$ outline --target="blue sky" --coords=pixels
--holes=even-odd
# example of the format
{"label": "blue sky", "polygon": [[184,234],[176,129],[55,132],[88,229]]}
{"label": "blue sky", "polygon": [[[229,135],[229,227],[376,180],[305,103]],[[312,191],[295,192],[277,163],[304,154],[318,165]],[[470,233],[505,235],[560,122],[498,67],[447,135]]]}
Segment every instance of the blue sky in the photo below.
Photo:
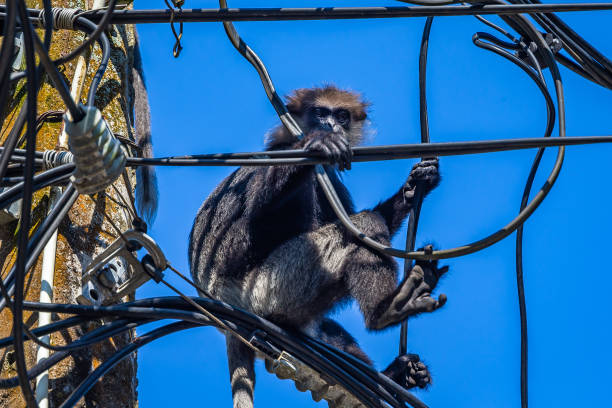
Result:
{"label": "blue sky", "polygon": [[[612,284],[609,262],[612,147],[605,145],[568,148],[560,178],[543,204],[525,224],[524,249],[525,282],[529,320],[530,374],[530,403],[534,406],[607,406],[612,355],[609,339],[612,332],[608,292]],[[408,350],[421,355],[433,373],[434,385],[417,395],[432,407],[519,407],[519,325],[514,262],[515,234],[482,252],[445,262],[452,268],[438,288],[450,299],[441,311],[409,320]],[[419,142],[417,57],[424,18],[387,20],[241,23],[236,25],[245,40],[263,58],[281,95],[295,88],[332,83],[361,92],[372,104],[370,145]],[[173,38],[168,25],[139,25],[152,112],[156,156],[262,150],[265,132],[278,123],[255,71],[231,46],[220,23],[185,24],[184,51],[178,60],[172,57]],[[432,142],[541,137],[545,127],[545,104],[538,89],[522,71],[505,60],[471,44],[472,33],[491,30],[472,17],[436,17],[431,32],[428,74],[428,97]],[[500,228],[516,215],[535,150],[441,158],[442,183],[423,205],[416,244],[432,240],[445,249],[474,241]],[[213,328],[197,328],[154,342],[139,351],[139,394],[141,407],[192,406],[232,406],[223,336]],[[195,213],[210,191],[235,168],[159,168],[160,210],[151,232],[175,267],[187,273],[187,239]],[[612,134],[612,93],[562,68],[566,99],[567,136]],[[357,164],[343,176],[358,208],[369,208],[393,193],[405,180],[414,160]],[[398,347],[399,329],[369,334],[355,305],[351,305],[334,316],[356,337],[381,370],[394,358]],[[322,407],[294,388],[293,383],[270,376],[259,362],[255,401],[257,407]],[[562,18],[607,56],[612,56],[609,28],[612,12],[563,13]],[[265,6],[271,7],[401,5],[400,1],[313,1],[267,2],[230,1],[230,7]],[[548,149],[533,187],[539,188],[551,169],[557,149]],[[150,282],[138,291],[138,297],[170,295],[169,290]],[[215,2],[189,0],[185,7],[214,8]],[[168,273],[170,280],[188,294],[195,292]],[[405,229],[398,233],[393,246],[404,247]],[[143,7],[164,7],[159,0]]]}

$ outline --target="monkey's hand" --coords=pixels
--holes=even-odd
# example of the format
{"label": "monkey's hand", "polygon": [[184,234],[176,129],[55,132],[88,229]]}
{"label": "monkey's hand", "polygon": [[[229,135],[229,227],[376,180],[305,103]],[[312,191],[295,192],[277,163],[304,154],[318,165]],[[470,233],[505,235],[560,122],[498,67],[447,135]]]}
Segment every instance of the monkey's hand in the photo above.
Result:
{"label": "monkey's hand", "polygon": [[409,389],[414,387],[425,388],[432,382],[430,374],[425,364],[421,362],[419,356],[415,354],[406,354],[396,357],[394,360],[382,373],[404,388]]}
{"label": "monkey's hand", "polygon": [[304,145],[304,150],[315,152],[322,154],[325,158],[338,165],[339,170],[350,169],[351,168],[352,150],[348,141],[343,135],[339,133],[320,130],[316,130],[307,135]]}
{"label": "monkey's hand", "polygon": [[[380,313],[373,323],[371,328],[378,329],[382,329],[390,325],[396,324],[412,316],[425,312],[432,312],[440,308],[446,303],[447,299],[446,295],[442,294],[436,299],[432,296],[432,292],[435,288],[441,276],[449,270],[448,266],[438,268],[438,260],[430,261],[416,261],[416,263],[405,279],[394,292],[392,298],[386,302],[384,309],[379,311]],[[428,251],[434,250],[430,244],[424,249]]]}
{"label": "monkey's hand", "polygon": [[405,187],[404,194],[406,198],[413,198],[415,193],[416,186],[419,184],[423,186],[425,190],[424,193],[426,194],[433,190],[440,183],[439,166],[439,162],[438,158],[429,158],[421,161],[414,165],[406,182]]}

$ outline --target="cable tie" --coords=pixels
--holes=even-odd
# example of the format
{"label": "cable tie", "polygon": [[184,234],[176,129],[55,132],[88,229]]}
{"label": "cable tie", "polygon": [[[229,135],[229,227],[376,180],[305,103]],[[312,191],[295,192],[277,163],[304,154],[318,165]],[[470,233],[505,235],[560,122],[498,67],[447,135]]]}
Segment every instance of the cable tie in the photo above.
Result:
{"label": "cable tie", "polygon": [[[74,30],[74,23],[79,16],[84,10],[77,8],[61,8],[55,7],[51,10],[53,22],[53,29],[57,30],[62,29],[67,29]],[[45,11],[43,8],[38,15],[44,28],[46,25],[45,15]]]}

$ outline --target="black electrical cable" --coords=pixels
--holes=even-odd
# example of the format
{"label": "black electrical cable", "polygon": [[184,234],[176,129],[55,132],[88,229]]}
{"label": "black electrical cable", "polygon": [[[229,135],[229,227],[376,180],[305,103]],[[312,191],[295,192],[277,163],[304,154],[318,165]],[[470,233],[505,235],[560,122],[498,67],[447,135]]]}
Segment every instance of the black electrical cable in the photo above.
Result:
{"label": "black electrical cable", "polygon": [[[415,6],[379,7],[322,7],[300,8],[248,8],[188,9],[174,10],[174,14],[169,9],[145,10],[122,10],[114,12],[110,20],[111,24],[128,24],[169,23],[172,17],[174,22],[192,23],[201,22],[269,21],[320,20],[348,19],[400,18],[413,17],[477,15],[510,15],[561,12],[600,11],[612,9],[612,3],[569,3],[565,4],[476,4],[472,6]],[[88,18],[95,23],[101,20],[104,11],[94,10],[88,13]],[[37,9],[31,11],[31,17],[37,17]]]}
{"label": "black electrical cable", "polygon": [[[70,89],[59,72],[58,68],[50,58],[44,46],[36,34],[32,38],[35,49],[41,63],[67,108],[75,122],[80,121],[84,116],[84,114],[70,95]],[[30,32],[34,33],[34,29],[30,20],[26,18],[24,26],[24,32]],[[34,129],[35,127],[35,119],[34,120]]]}
{"label": "black electrical cable", "polygon": [[[564,137],[565,133],[563,111],[563,91],[559,74],[555,59],[587,78],[605,86],[609,76],[605,62],[601,62],[595,52],[584,45],[583,39],[570,35],[574,32],[548,18],[549,14],[535,14],[533,18],[544,27],[555,33],[562,30],[562,40],[571,57],[575,58],[577,63],[559,54],[554,55],[538,31],[523,16],[509,16],[504,19],[524,37],[517,42],[507,34],[513,43],[509,43],[491,36],[487,38],[487,34],[481,34],[474,39],[475,44],[503,56],[521,67],[538,85],[546,98],[547,114],[547,122],[545,137],[550,136],[554,125],[555,113],[552,98],[547,90],[539,62],[542,58],[542,66],[550,68],[555,84],[559,116],[559,136]],[[423,146],[415,150],[405,149],[406,145],[385,150],[383,145],[370,150],[364,150],[359,158],[360,161],[383,160],[409,157],[424,157],[431,156],[433,151],[441,148],[445,153],[440,155],[478,153],[533,147],[541,147],[532,167],[525,190],[519,214],[506,228],[472,245],[482,243],[490,245],[512,232],[512,228],[517,229],[517,284],[520,272],[522,278],[522,249],[520,237],[522,238],[522,224],[543,199],[558,175],[562,163],[564,148],[560,147],[554,167],[549,176],[548,185],[543,186],[532,202],[528,204],[529,194],[539,163],[539,158],[544,146],[562,146],[582,143],[609,142],[605,137],[586,140],[567,140],[543,142],[538,139],[526,141],[512,141],[508,144],[503,141],[482,142],[482,144],[442,146],[435,144]],[[272,337],[282,348],[294,353],[307,361],[309,365],[319,371],[331,372],[333,377],[359,398],[376,407],[385,402],[393,406],[397,406],[396,396],[404,401],[410,400],[402,399],[399,393],[389,384],[381,380],[373,382],[366,380],[375,374],[360,367],[358,363],[348,361],[342,355],[315,343],[302,344],[279,332],[270,326],[252,316],[247,318],[243,315],[218,311],[216,312],[242,326],[236,326],[226,319],[225,323],[248,334],[248,331],[260,326],[274,333]],[[142,160],[136,159],[130,162],[130,165],[152,164],[146,160],[159,161],[158,165],[261,165],[306,164],[323,163],[322,159],[297,151],[292,152],[281,152],[286,156],[275,156],[274,152],[260,152],[247,157],[245,153],[234,154],[225,158],[220,155],[207,155],[178,158],[146,159]],[[24,152],[19,152],[8,144],[2,156],[5,165],[0,166],[0,172],[3,176],[11,165],[11,175],[21,167],[24,171],[24,177],[20,187],[12,192],[18,191],[27,194],[26,185],[29,181],[32,185],[30,191],[38,187],[37,180],[32,178],[33,169],[42,165],[42,157],[28,149]],[[133,319],[156,315],[156,319],[170,317],[161,317],[159,309],[139,310],[141,311],[130,310]],[[212,324],[204,315],[183,313],[179,319],[195,320],[193,324]],[[525,62],[511,54],[506,49],[522,50],[527,56],[529,62],[536,72]],[[344,211],[338,203],[335,193],[330,191],[330,202],[340,213],[340,219]],[[28,132],[31,127],[30,113],[35,106],[22,110],[23,116],[28,119]],[[50,233],[51,229],[40,227],[35,234],[38,238]],[[523,40],[537,43],[537,57]],[[264,66],[263,71],[258,69],[264,83],[271,83]],[[46,176],[45,180],[65,180],[70,174],[64,173],[53,178]],[[107,327],[98,333],[97,339],[103,339],[105,335],[113,331]],[[93,92],[90,87],[88,102],[93,103],[96,85]],[[108,370],[123,357],[118,356],[114,361],[109,361]],[[441,258],[445,251],[438,251],[432,258]],[[438,0],[428,1],[417,0],[424,4],[435,4]],[[29,65],[23,75],[29,75],[33,72]],[[62,218],[52,218],[49,222],[59,223]],[[100,316],[108,316],[109,310],[103,309]],[[526,401],[526,388],[522,392],[522,401]],[[5,180],[12,182],[22,180],[13,177]],[[11,133],[19,134],[23,128],[23,122],[18,130]],[[50,2],[46,0],[44,5],[47,13]],[[43,240],[39,239],[34,247],[38,248]],[[25,340],[22,336],[13,340],[17,342]],[[77,346],[80,339],[66,348]],[[120,315],[128,313],[128,309],[122,309]],[[489,14],[480,9],[477,14]],[[28,263],[36,259],[28,256]],[[171,315],[176,313],[170,310],[165,313]],[[527,379],[521,379],[522,388]],[[521,297],[520,288],[522,281],[519,286],[519,302]],[[266,91],[270,95],[270,88],[266,86]],[[29,167],[18,163],[30,163]],[[181,305],[188,311],[189,305]],[[480,40],[485,39],[492,43],[486,43]],[[454,250],[445,250],[447,255]],[[526,362],[521,369],[526,371]],[[49,24],[50,18],[44,19]],[[4,24],[5,29],[11,24]],[[468,249],[473,253],[474,247]],[[136,324],[134,320],[128,324]],[[88,381],[96,381],[93,377]],[[33,245],[33,238],[29,246]],[[175,307],[182,307],[176,303]],[[520,323],[523,324],[523,316]],[[31,374],[27,371],[26,376]],[[23,373],[19,372],[21,378]],[[37,155],[32,159],[33,154]],[[247,49],[246,44],[242,44]]]}
{"label": "black electrical cable", "polygon": [[[85,17],[91,11],[85,11],[76,18],[75,25],[77,29],[82,29],[90,35],[82,44],[67,54],[53,61],[54,65],[59,65],[64,64],[79,56],[83,51],[89,47],[102,36],[110,24],[110,19],[115,8],[117,0],[110,0],[106,10],[105,9],[99,22],[95,24]],[[41,21],[40,16],[40,11],[35,9],[29,9],[30,15],[30,19],[40,25]],[[25,77],[25,72],[18,72],[11,76],[11,82]],[[52,23],[52,18],[46,17],[46,23]],[[92,24],[96,27],[91,31]],[[0,10],[3,8],[0,5]]]}
{"label": "black electrical cable", "polygon": [[[33,181],[35,191],[40,189],[63,181],[67,181],[74,170],[75,165],[70,163],[68,164],[62,165],[39,174],[35,175]],[[6,207],[18,199],[23,190],[24,183],[22,182],[0,193],[0,208],[4,208]]]}
{"label": "black electrical cable", "polygon": [[[110,58],[110,53],[111,49],[110,42],[107,36],[104,32],[101,32],[99,36],[99,43],[102,53],[99,66],[92,80],[89,88],[87,106],[94,106],[95,99],[95,95],[104,74],[105,74]],[[78,17],[78,22],[89,29],[91,32],[90,39],[98,28],[94,23],[82,17]]]}
{"label": "black electrical cable", "polygon": [[57,352],[60,351],[75,351],[99,342],[104,341],[111,337],[129,330],[134,329],[143,324],[150,322],[152,320],[146,320],[130,322],[129,320],[124,319],[120,319],[104,325],[100,327],[100,332],[88,339],[78,339],[64,346],[53,346],[38,339],[31,331],[24,327],[25,337],[41,347]]}
{"label": "black electrical cable", "polygon": [[[31,333],[39,337],[43,336],[81,324],[88,321],[86,318],[78,316],[74,316],[54,322],[44,326],[41,326],[32,330]],[[0,349],[8,347],[13,343],[14,339],[12,336],[0,339]],[[27,340],[27,336],[23,335],[23,341]]]}
{"label": "black electrical cable", "polygon": [[152,341],[175,332],[198,326],[196,324],[184,322],[176,322],[153,330],[135,339],[129,344],[115,353],[110,358],[100,365],[90,374],[77,387],[62,404],[59,408],[67,408],[74,407],[79,401],[95,384],[95,383],[123,359],[128,356],[133,352]]}
{"label": "black electrical cable", "polygon": [[[277,326],[258,317],[224,303],[202,298],[191,298],[196,302],[221,318],[230,318],[239,324],[246,324],[251,332],[255,327],[266,331],[281,347],[304,361],[319,372],[327,372],[347,389],[357,396],[364,392],[372,398],[372,391],[359,390],[360,386],[351,375],[325,359],[319,354],[303,346],[299,341]],[[124,317],[147,318],[181,319],[199,324],[210,324],[209,320],[203,315],[199,313],[169,309],[169,307],[190,310],[191,306],[180,298],[171,297],[138,300],[126,304],[101,307],[96,307],[80,305],[56,304],[44,304],[32,302],[24,302],[24,307],[29,310],[34,310],[58,313],[66,313],[101,317],[111,315]],[[417,403],[413,406],[426,407],[421,403]]]}
{"label": "black electrical cable", "polygon": [[[421,143],[430,143],[426,91],[426,77],[428,46],[433,17],[427,17],[423,31],[419,55],[419,100],[420,122]],[[415,187],[413,202],[409,211],[405,247],[405,252],[410,252],[414,251],[419,218],[424,196],[424,187],[421,183],[417,183]],[[400,329],[399,354],[400,356],[407,353],[407,320],[403,320]],[[403,279],[407,279],[412,268],[412,261],[408,259],[404,259],[403,270]]]}
{"label": "black electrical cable", "polygon": [[0,104],[0,128],[2,128],[4,123],[4,112],[6,108],[4,101],[6,102],[10,86],[10,82],[7,80],[10,72],[10,68],[12,64],[14,49],[14,42],[16,22],[16,9],[15,0],[7,0],[6,4],[7,10],[7,15],[5,21],[3,35],[3,39],[0,51],[0,101],[3,101]]}
{"label": "black electrical cable", "polygon": [[[12,310],[15,359],[19,382],[24,399],[28,408],[36,408],[37,404],[28,380],[24,346],[22,339],[23,333],[23,315],[24,281],[26,272],[27,252],[31,216],[32,194],[32,180],[34,173],[33,165],[36,146],[36,138],[35,129],[36,125],[37,83],[37,72],[34,51],[34,37],[38,39],[37,34],[25,23],[24,28],[25,43],[24,47],[26,59],[27,81],[26,85],[27,93],[27,110],[26,165],[23,193],[17,249],[17,258],[14,270],[14,298]],[[18,2],[20,20],[29,22],[24,3]]]}
{"label": "black electrical cable", "polygon": [[[89,37],[78,47],[67,54],[54,61],[55,65],[65,63],[75,58],[94,43],[101,36],[111,23],[111,19],[116,6],[117,0],[110,0],[100,19],[96,24],[95,22],[96,27],[94,31],[89,33]],[[82,24],[87,27],[91,27],[88,23],[92,22],[86,16],[93,11],[86,11],[77,18],[76,21],[77,25]]]}
{"label": "black electrical cable", "polygon": [[[528,394],[527,369],[528,365],[527,354],[528,349],[527,338],[527,321],[522,268],[522,229],[517,233],[516,262],[517,288],[519,300],[521,331],[521,373],[520,377],[521,393],[521,404],[523,408],[527,408],[528,404]],[[560,74],[552,55],[551,51],[537,31],[535,37],[538,41],[538,46],[543,52],[541,54],[553,77],[557,94],[557,98],[559,117],[559,137],[565,137],[565,124],[563,91]],[[521,212],[527,207],[528,199],[532,184],[544,149],[540,149],[533,163],[527,183],[524,192],[521,204]],[[562,159],[562,152],[563,148],[560,148],[557,160],[559,169]],[[531,28],[529,22],[524,18],[522,22],[526,28]]]}
{"label": "black electrical cable", "polygon": [[[66,188],[49,214],[42,222],[29,241],[28,246],[28,258],[25,270],[29,270],[34,264],[46,244],[66,215],[78,197],[78,192],[74,186],[70,183]],[[16,266],[14,265],[9,272],[4,280],[4,284],[11,296],[14,294],[15,286],[15,282]],[[0,312],[6,305],[6,300],[3,296],[0,300]]]}
{"label": "black electrical cable", "polygon": [[[552,33],[561,39],[564,48],[578,60],[582,61],[582,67],[593,77],[592,81],[612,90],[612,63],[589,43],[576,33],[566,24],[554,14],[537,13],[533,15],[534,20],[548,31]],[[521,4],[541,4],[538,0],[518,0],[510,2]]]}
{"label": "black electrical cable", "polygon": [[[28,372],[28,378],[31,380],[37,377],[38,375],[47,370],[64,359],[71,356],[75,350],[69,351],[60,351],[53,354],[32,367]],[[104,331],[108,331],[108,327],[103,326],[87,333],[80,337],[79,341],[88,342],[93,338],[100,337],[100,332]],[[19,385],[17,377],[8,378],[0,379],[0,389],[15,387]],[[126,324],[133,324],[137,322],[127,322]],[[70,318],[74,320],[78,318]],[[63,321],[69,320],[68,318]]]}
{"label": "black electrical cable", "polygon": [[[523,224],[517,229],[516,250],[516,270],[518,298],[520,319],[521,355],[520,383],[521,385],[521,404],[523,408],[527,408],[528,404],[527,397],[528,350],[527,333],[527,322],[526,303],[524,291],[522,259],[522,246]],[[548,93],[545,88],[545,83],[525,64],[519,59],[495,46],[481,42],[478,38],[479,33],[474,35],[474,43],[480,47],[493,51],[515,63],[531,76],[538,85],[547,98],[547,105],[551,106],[552,102]],[[538,168],[545,149],[541,147],[537,153],[530,171],[521,202],[520,211],[522,211],[526,205],[529,198],[529,194]],[[550,117],[550,108],[549,111],[547,129],[544,136],[547,137],[551,135],[554,122]],[[541,73],[535,57],[533,62]]]}

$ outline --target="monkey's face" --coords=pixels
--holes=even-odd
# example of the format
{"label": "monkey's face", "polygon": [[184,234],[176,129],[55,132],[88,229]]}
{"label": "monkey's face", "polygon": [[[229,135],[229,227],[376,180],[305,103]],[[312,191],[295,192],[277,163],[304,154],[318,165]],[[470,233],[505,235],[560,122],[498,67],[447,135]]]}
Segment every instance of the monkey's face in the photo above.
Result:
{"label": "monkey's face", "polygon": [[331,131],[331,132],[344,134],[350,131],[351,123],[351,115],[349,110],[341,107],[337,108],[329,106],[315,105],[308,109],[305,116],[304,121],[310,131],[317,130]]}
{"label": "monkey's face", "polygon": [[360,95],[354,92],[339,89],[331,84],[320,88],[304,88],[295,90],[288,98],[287,108],[297,121],[299,125],[305,133],[322,130],[328,132],[341,133],[352,146],[360,144],[363,138],[363,125],[367,116],[366,110],[370,103],[363,100]]}

